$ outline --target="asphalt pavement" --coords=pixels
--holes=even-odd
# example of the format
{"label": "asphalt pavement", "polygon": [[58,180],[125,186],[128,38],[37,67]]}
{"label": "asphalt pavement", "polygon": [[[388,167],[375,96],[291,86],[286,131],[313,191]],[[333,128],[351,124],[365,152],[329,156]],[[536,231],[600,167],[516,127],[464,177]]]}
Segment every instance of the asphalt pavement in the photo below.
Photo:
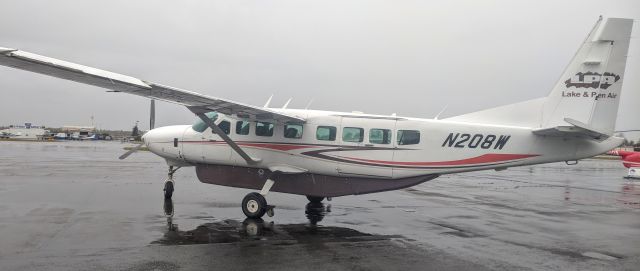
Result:
{"label": "asphalt pavement", "polygon": [[640,270],[640,181],[625,180],[626,170],[619,161],[585,160],[574,166],[558,163],[508,169],[504,171],[485,171],[444,176],[408,189],[367,195],[340,197],[321,204],[309,204],[304,196],[270,193],[267,198],[269,204],[276,205],[275,216],[257,220],[246,220],[240,208],[241,199],[251,190],[223,187],[200,183],[193,168],[181,168],[175,175],[176,182],[173,200],[164,201],[162,191],[167,168],[163,160],[148,152],[138,152],[123,161],[117,159],[127,145],[117,142],[0,142],[0,270],[377,270]]}

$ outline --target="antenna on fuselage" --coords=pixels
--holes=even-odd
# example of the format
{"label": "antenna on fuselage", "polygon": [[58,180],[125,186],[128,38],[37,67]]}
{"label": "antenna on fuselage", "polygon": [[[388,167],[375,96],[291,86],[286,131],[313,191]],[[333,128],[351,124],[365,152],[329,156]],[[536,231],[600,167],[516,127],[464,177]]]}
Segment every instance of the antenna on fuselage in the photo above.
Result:
{"label": "antenna on fuselage", "polygon": [[267,108],[269,105],[274,95],[272,94],[268,99],[264,105],[263,108]]}
{"label": "antenna on fuselage", "polygon": [[433,118],[436,120],[438,120],[440,115],[447,109],[448,105],[449,104],[445,105],[443,109]]}
{"label": "antenna on fuselage", "polygon": [[290,102],[291,102],[292,98],[289,98],[282,108],[282,109],[286,109]]}
{"label": "antenna on fuselage", "polygon": [[311,104],[313,103],[314,99],[312,98],[308,103],[305,108],[305,110],[308,110]]}

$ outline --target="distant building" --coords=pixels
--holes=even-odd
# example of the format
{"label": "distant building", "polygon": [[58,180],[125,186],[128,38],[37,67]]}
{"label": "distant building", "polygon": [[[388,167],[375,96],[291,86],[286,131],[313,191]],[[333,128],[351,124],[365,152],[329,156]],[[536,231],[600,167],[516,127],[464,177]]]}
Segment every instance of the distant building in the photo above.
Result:
{"label": "distant building", "polygon": [[12,125],[6,129],[0,130],[0,138],[10,139],[15,140],[41,140],[44,136],[48,135],[48,131],[44,129],[44,126],[35,126],[30,123],[26,123],[23,125]]}
{"label": "distant building", "polygon": [[72,126],[66,125],[61,128],[61,130],[68,135],[66,139],[80,140],[88,138],[92,135],[95,134],[96,128],[97,127],[91,126]]}
{"label": "distant building", "polygon": [[96,129],[96,127],[92,126],[72,126],[66,125],[62,127],[61,130],[69,132],[90,133],[94,133]]}

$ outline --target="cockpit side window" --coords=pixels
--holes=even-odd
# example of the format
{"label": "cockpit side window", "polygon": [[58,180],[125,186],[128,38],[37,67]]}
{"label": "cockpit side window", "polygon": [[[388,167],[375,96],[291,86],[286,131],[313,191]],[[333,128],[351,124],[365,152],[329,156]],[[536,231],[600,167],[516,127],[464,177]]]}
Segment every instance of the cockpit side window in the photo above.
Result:
{"label": "cockpit side window", "polygon": [[226,135],[230,134],[231,125],[230,122],[225,120],[226,121],[221,121],[218,125],[218,126]]}
{"label": "cockpit side window", "polygon": [[[205,122],[200,119],[199,119],[192,125],[192,129],[200,133],[204,132],[208,127],[208,126]],[[217,112],[209,112],[204,114],[211,120],[215,122],[218,117],[218,116]]]}

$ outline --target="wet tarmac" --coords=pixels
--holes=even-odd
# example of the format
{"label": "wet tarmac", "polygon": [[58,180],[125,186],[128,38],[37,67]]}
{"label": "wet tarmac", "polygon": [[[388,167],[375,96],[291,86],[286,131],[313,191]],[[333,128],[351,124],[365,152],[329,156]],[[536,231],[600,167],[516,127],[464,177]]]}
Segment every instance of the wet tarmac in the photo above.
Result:
{"label": "wet tarmac", "polygon": [[268,196],[269,203],[276,206],[276,216],[262,220],[246,220],[240,208],[240,202],[248,190],[209,185],[198,182],[191,167],[176,172],[176,190],[172,201],[163,201],[162,190],[166,167],[161,159],[148,152],[138,152],[122,162],[118,158],[125,144],[105,142],[0,142],[0,270],[7,270],[403,270],[640,270],[640,182],[623,179],[627,172],[619,161],[585,160],[572,167],[561,163],[509,169],[505,171],[486,171],[445,176],[409,189],[366,195],[335,198],[323,204],[310,204],[301,196],[273,193]]}

